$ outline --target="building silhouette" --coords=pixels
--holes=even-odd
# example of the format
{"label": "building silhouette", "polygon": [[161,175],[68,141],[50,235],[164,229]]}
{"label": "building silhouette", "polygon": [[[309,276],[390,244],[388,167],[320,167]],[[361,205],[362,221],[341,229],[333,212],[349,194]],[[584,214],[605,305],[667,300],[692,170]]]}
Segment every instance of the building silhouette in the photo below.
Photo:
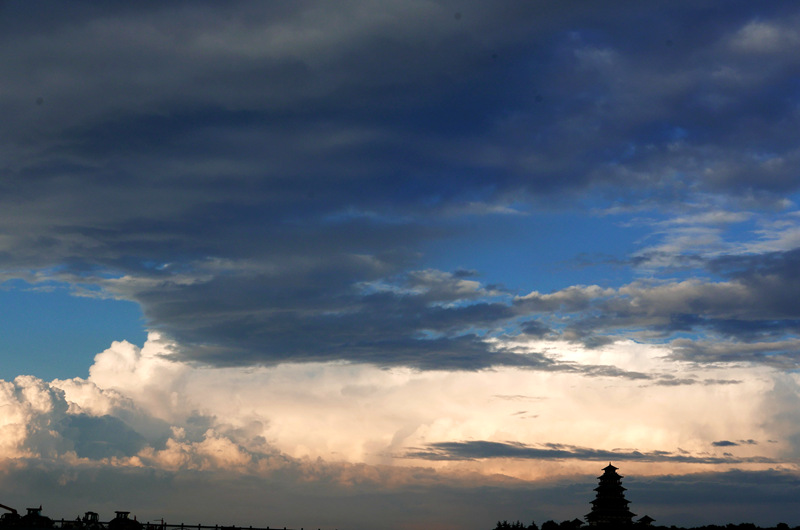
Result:
{"label": "building silhouette", "polygon": [[610,463],[603,470],[604,474],[598,477],[599,485],[595,488],[596,498],[591,502],[592,506],[591,512],[584,517],[590,526],[609,528],[623,527],[632,525],[632,518],[636,515],[627,508],[629,503],[624,496],[625,489],[621,483],[622,476],[616,472],[617,468]]}

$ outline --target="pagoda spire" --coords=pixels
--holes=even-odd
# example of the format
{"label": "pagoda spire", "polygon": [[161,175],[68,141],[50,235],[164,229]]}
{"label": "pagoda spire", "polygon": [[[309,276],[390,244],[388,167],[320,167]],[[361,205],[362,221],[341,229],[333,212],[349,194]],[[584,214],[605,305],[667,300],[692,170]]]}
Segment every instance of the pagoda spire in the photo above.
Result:
{"label": "pagoda spire", "polygon": [[636,515],[628,509],[628,503],[624,495],[625,490],[621,482],[622,476],[617,473],[617,468],[610,463],[603,470],[604,474],[598,477],[599,485],[593,490],[597,492],[595,500],[591,501],[592,507],[591,512],[584,517],[590,526],[603,527],[616,527],[632,525],[632,518]]}

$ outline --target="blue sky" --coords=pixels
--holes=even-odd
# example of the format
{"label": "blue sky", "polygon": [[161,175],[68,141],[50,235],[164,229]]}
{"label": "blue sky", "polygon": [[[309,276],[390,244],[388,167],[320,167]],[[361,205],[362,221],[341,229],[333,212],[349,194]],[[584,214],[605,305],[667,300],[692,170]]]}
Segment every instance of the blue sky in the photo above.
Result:
{"label": "blue sky", "polygon": [[633,511],[666,524],[797,521],[792,501],[775,492],[799,488],[800,208],[798,7],[792,2],[484,2],[439,0],[262,3],[242,0],[228,3],[3,3],[0,11],[0,258],[0,496],[7,505],[46,505],[57,517],[80,506],[107,514],[125,507],[148,519],[327,528],[487,528],[500,519],[573,519],[586,513],[596,475],[612,459],[629,482]]}
{"label": "blue sky", "polygon": [[142,344],[146,338],[141,311],[137,305],[131,302],[74,296],[64,286],[52,286],[42,291],[32,288],[29,284],[11,283],[6,290],[0,292],[0,304],[8,309],[0,325],[0,349],[3,353],[2,378],[8,380],[24,373],[49,380],[57,378],[85,377],[95,354],[123,336],[136,343]]}

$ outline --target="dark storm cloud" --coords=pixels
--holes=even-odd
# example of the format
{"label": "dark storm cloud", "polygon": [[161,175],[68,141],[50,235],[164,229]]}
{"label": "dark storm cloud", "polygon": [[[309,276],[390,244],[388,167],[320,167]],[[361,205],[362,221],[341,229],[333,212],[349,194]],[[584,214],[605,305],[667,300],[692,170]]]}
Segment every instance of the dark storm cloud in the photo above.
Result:
{"label": "dark storm cloud", "polygon": [[[647,288],[620,296],[574,289],[561,296],[510,304],[505,294],[461,282],[480,277],[461,269],[452,274],[425,272],[419,248],[459,230],[445,220],[521,201],[525,206],[681,202],[695,193],[717,193],[731,200],[775,201],[798,189],[794,84],[800,63],[792,51],[798,14],[789,6],[716,5],[692,2],[652,4],[622,1],[602,6],[529,3],[510,5],[442,1],[411,3],[264,3],[77,4],[68,11],[58,4],[3,4],[0,20],[0,72],[4,76],[0,131],[0,266],[4,277],[62,281],[140,302],[149,326],[181,341],[185,354],[218,365],[337,359],[433,368],[477,368],[506,363],[550,369],[545,357],[494,352],[480,339],[523,318],[553,310],[581,313],[565,336],[593,347],[609,343],[603,332],[633,325],[669,333],[702,328],[748,340],[797,330],[800,318],[791,303],[792,292],[770,282],[770,274],[734,278],[744,295],[725,286],[693,285],[690,306],[670,307],[648,299]],[[528,320],[523,332],[542,337],[552,326]]]}
{"label": "dark storm cloud", "polygon": [[[277,272],[274,278],[262,277],[260,272],[239,277],[227,274],[186,286],[173,286],[167,281],[155,282],[148,290],[135,292],[135,298],[144,301],[148,318],[178,340],[197,358],[218,364],[243,364],[294,360],[303,361],[343,358],[383,365],[399,364],[427,368],[482,368],[494,363],[545,367],[553,363],[540,355],[521,355],[504,352],[492,352],[475,332],[491,328],[515,315],[507,304],[473,301],[482,293],[470,285],[461,290],[451,283],[460,281],[447,274],[419,282],[417,277],[386,288],[354,287],[349,284],[358,274],[363,278],[374,276],[375,263],[369,260],[363,263],[341,264],[341,271],[333,261],[301,270]],[[172,289],[181,291],[177,297],[169,296]]]}
{"label": "dark storm cloud", "polygon": [[711,446],[718,447],[738,446],[743,445],[756,445],[759,443],[754,440],[750,439],[746,440],[740,440],[737,442],[730,441],[728,440],[724,440],[712,442]]}
{"label": "dark storm cloud", "polygon": [[533,446],[519,443],[480,441],[470,441],[466,442],[442,442],[431,444],[424,448],[406,453],[405,457],[427,460],[470,460],[496,458],[508,458],[553,460],[576,459],[580,460],[615,461],[666,462],[719,464],[726,463],[771,463],[771,459],[763,457],[750,457],[740,458],[729,455],[721,457],[708,455],[693,455],[663,451],[646,452],[615,450],[609,451],[552,443]]}
{"label": "dark storm cloud", "polygon": [[536,320],[532,320],[524,323],[521,327],[521,332],[527,335],[538,337],[542,337],[552,332],[552,329],[548,326]]}
{"label": "dark storm cloud", "polygon": [[789,340],[753,343],[734,341],[717,341],[676,339],[671,342],[672,350],[672,357],[679,360],[707,363],[759,362],[786,371],[796,370],[800,365],[798,354],[800,350],[800,341],[795,339]]}
{"label": "dark storm cloud", "polygon": [[760,254],[725,256],[720,257],[711,261],[710,268],[715,271],[731,277],[742,278],[751,278],[777,275],[787,276],[794,272],[800,263],[800,248],[783,252],[771,252]]}
{"label": "dark storm cloud", "polygon": [[667,282],[634,282],[615,290],[596,287],[573,287],[548,294],[533,293],[515,300],[514,305],[522,312],[550,312],[572,315],[563,332],[563,337],[592,346],[595,340],[609,341],[608,333],[629,332],[642,332],[652,337],[673,338],[681,334],[692,333],[700,338],[679,337],[672,341],[675,358],[704,362],[730,362],[753,361],[771,365],[781,369],[795,369],[798,361],[798,335],[800,331],[800,310],[795,302],[800,295],[800,283],[796,272],[800,266],[800,252],[795,250],[697,259],[703,266],[701,273],[717,275],[721,280],[713,281],[701,278]]}
{"label": "dark storm cloud", "polygon": [[677,378],[667,374],[665,374],[658,377],[653,384],[659,386],[677,386],[701,384],[706,386],[715,385],[730,385],[741,384],[742,380],[718,379],[709,379],[699,380],[692,378]]}

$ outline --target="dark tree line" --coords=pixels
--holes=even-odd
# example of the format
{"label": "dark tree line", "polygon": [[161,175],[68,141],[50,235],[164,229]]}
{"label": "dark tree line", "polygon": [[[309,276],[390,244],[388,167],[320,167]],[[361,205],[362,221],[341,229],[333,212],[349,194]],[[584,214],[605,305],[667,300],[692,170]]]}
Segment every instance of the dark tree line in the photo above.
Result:
{"label": "dark tree line", "polygon": [[[760,527],[751,523],[746,523],[719,525],[709,525],[694,527],[660,526],[639,524],[635,523],[624,528],[635,530],[641,530],[646,528],[648,530],[800,530],[800,526],[792,527],[785,523],[779,523],[773,527]],[[540,529],[533,521],[528,526],[518,520],[514,522],[505,521],[498,521],[493,530],[576,530],[582,528],[585,530],[593,529],[602,530],[624,530],[619,528],[590,527],[577,519],[566,521],[559,523],[549,520],[542,524]]]}
{"label": "dark tree line", "polygon": [[[542,524],[541,530],[574,530],[580,528],[583,523],[578,519],[570,521],[564,521],[560,523],[556,523],[555,521],[549,520]],[[528,526],[518,520],[511,523],[505,520],[501,522],[499,520],[494,530],[540,530],[536,523],[532,521]]]}
{"label": "dark tree line", "polygon": [[511,523],[505,520],[501,522],[499,520],[494,530],[507,530],[511,529],[516,530],[539,530],[538,526],[533,522],[529,525],[525,526],[522,522],[518,521]]}

